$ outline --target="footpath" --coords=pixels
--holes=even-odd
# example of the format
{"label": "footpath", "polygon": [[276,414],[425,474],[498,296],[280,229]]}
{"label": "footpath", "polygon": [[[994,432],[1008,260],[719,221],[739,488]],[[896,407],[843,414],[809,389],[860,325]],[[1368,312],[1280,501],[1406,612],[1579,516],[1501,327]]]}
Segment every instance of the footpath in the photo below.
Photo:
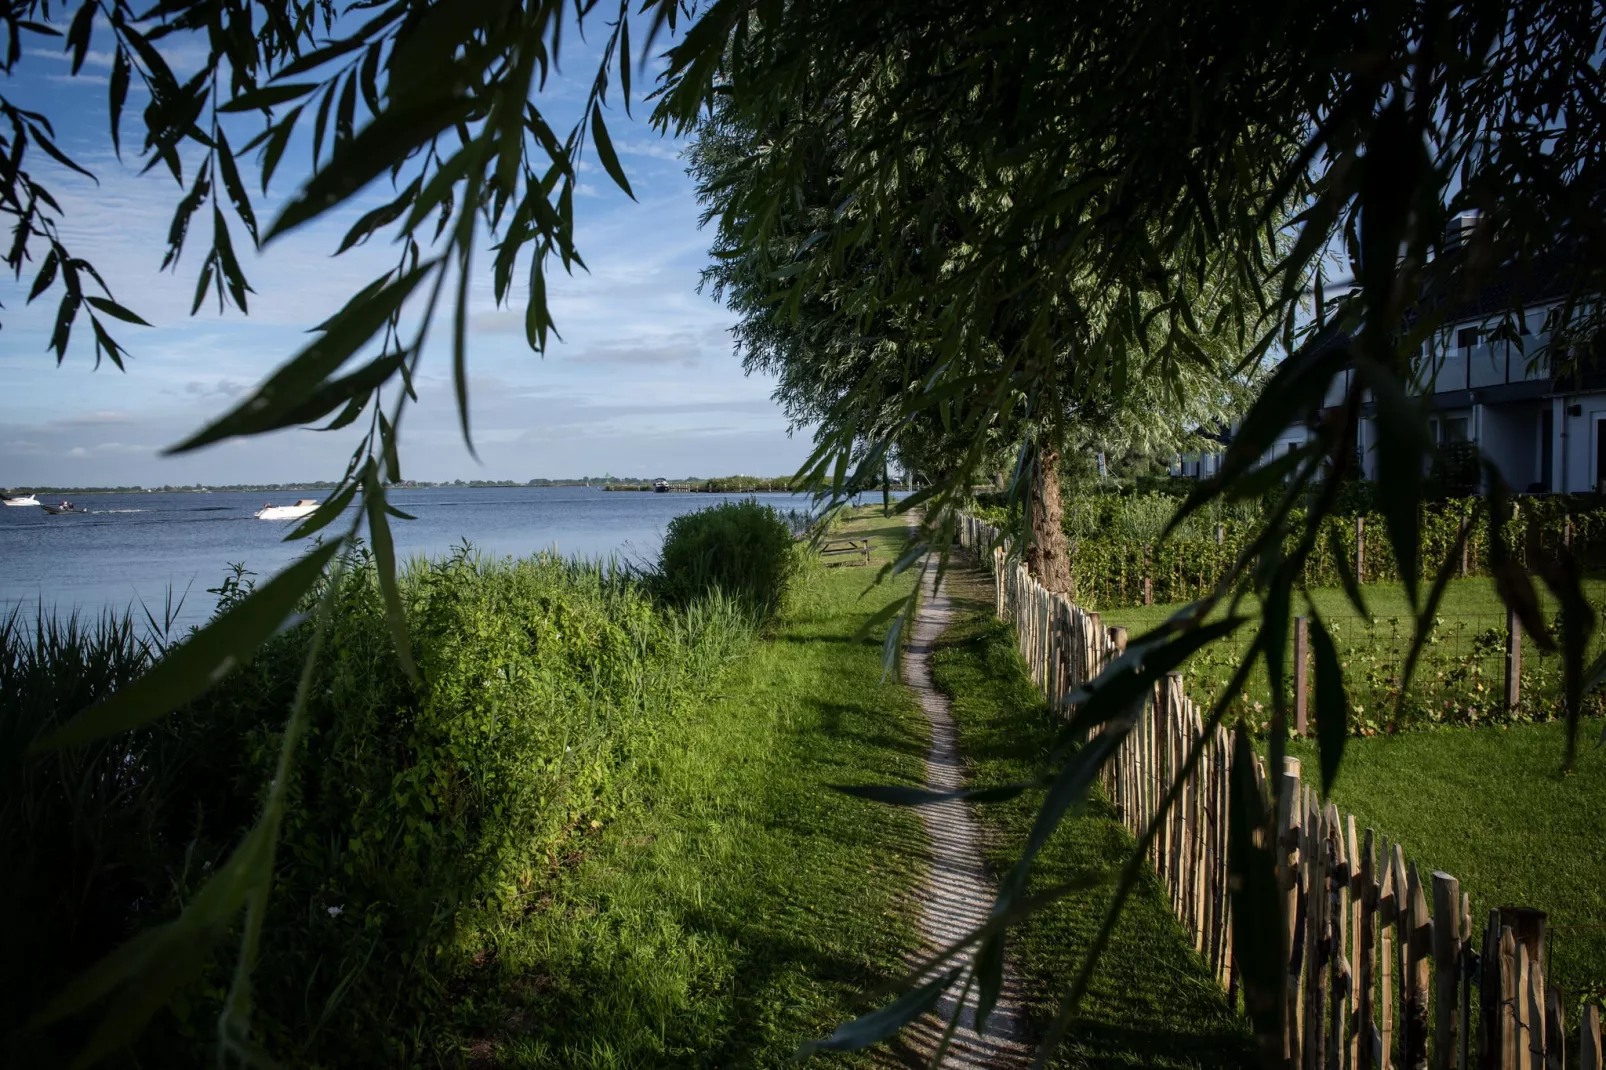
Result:
{"label": "footpath", "polygon": [[[931,847],[931,867],[920,890],[920,931],[927,950],[944,948],[986,922],[997,889],[983,860],[981,830],[967,803],[958,799],[919,808]],[[936,558],[926,559],[919,610],[903,660],[903,677],[930,725],[931,736],[925,759],[925,787],[936,792],[962,789],[969,779],[958,749],[958,734],[949,697],[935,686],[932,670],[933,649],[953,620],[953,608],[944,586],[938,586]],[[975,1029],[976,993],[970,990],[942,1066],[964,1068],[1027,1066],[1032,1052],[1013,968],[1006,963],[1002,994],[981,1035]],[[929,1058],[954,1014],[955,1000],[951,995],[911,1031],[906,1041]]]}

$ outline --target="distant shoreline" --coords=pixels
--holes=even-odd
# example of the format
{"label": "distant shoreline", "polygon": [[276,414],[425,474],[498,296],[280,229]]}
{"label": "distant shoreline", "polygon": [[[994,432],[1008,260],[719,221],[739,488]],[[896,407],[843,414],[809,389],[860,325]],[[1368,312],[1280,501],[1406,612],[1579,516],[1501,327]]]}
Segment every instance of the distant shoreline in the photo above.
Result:
{"label": "distant shoreline", "polygon": [[[58,496],[109,494],[180,493],[283,493],[303,491],[333,491],[340,485],[326,480],[299,483],[171,486],[146,487],[142,486],[92,487],[19,486],[4,490],[5,496],[37,495]],[[497,481],[423,482],[411,481],[390,485],[390,490],[435,489],[521,489],[559,487],[593,487],[603,490],[634,491],[653,490],[652,480],[601,478],[588,480],[576,478],[571,480]],[[718,478],[670,481],[675,491],[737,492],[748,491],[785,493],[790,491],[790,480],[786,477],[771,479],[747,477],[724,477]]]}

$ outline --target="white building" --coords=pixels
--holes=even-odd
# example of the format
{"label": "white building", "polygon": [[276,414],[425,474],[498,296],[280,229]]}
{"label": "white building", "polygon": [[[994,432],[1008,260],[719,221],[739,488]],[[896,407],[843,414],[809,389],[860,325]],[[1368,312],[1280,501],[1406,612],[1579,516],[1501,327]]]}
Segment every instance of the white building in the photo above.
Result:
{"label": "white building", "polygon": [[[1450,316],[1431,346],[1415,361],[1414,390],[1429,396],[1430,424],[1436,444],[1471,443],[1498,468],[1508,485],[1517,492],[1574,493],[1596,490],[1606,478],[1606,367],[1575,369],[1560,377],[1554,372],[1547,319],[1560,300],[1555,286],[1536,286],[1531,297],[1518,294],[1527,306],[1517,338],[1500,337],[1506,311],[1513,295],[1510,282],[1489,287]],[[1375,407],[1367,394],[1358,428],[1358,444],[1364,478],[1376,479],[1378,462]],[[1171,470],[1176,475],[1207,477],[1219,470],[1221,453],[1184,455]],[[1304,421],[1290,425],[1268,453],[1268,459],[1306,441],[1310,434]],[[1347,370],[1334,379],[1323,401],[1324,409],[1343,403],[1354,371]],[[1348,344],[1349,338],[1330,328],[1306,344],[1319,349]]]}

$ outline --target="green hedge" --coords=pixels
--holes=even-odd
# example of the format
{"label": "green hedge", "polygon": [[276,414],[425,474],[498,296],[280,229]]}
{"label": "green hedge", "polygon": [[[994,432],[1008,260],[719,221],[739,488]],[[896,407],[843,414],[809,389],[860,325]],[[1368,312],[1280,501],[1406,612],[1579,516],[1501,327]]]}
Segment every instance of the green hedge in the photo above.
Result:
{"label": "green hedge", "polygon": [[[1212,590],[1258,530],[1259,508],[1253,505],[1202,510],[1168,538],[1160,537],[1181,499],[1159,494],[1130,496],[1098,495],[1067,502],[1064,525],[1070,545],[1072,574],[1077,602],[1092,610],[1145,604],[1145,578],[1151,580],[1154,604],[1191,601]],[[1342,586],[1339,554],[1348,570],[1356,566],[1358,541],[1363,541],[1361,583],[1397,582],[1400,578],[1382,513],[1365,512],[1328,518],[1298,582],[1309,589]],[[1568,541],[1587,571],[1606,570],[1606,510],[1593,498],[1548,497],[1517,498],[1515,518],[1508,527],[1508,536],[1520,543],[1522,534],[1533,525],[1546,548]],[[1424,506],[1421,515],[1422,577],[1430,580],[1455,545],[1462,520],[1472,514],[1474,499],[1449,499]],[[1486,517],[1472,523],[1466,556],[1468,576],[1487,572],[1489,525]],[[981,507],[977,514],[998,524],[1009,520],[1005,509]],[[1295,511],[1293,530],[1302,529],[1302,515]]]}
{"label": "green hedge", "polygon": [[[412,686],[397,666],[372,568],[364,562],[344,581],[312,694],[311,725],[296,766],[260,964],[254,978],[258,1024],[271,1053],[287,1065],[385,1065],[458,1058],[436,1048],[437,1029],[452,1022],[477,958],[495,951],[490,937],[501,922],[539,905],[543,891],[633,788],[633,770],[651,759],[658,729],[704,690],[752,633],[745,614],[718,597],[667,611],[640,585],[605,569],[544,557],[519,562],[482,560],[465,553],[412,567],[402,586],[424,687]],[[145,658],[124,621],[66,644],[50,639],[60,624],[0,631],[0,706],[8,776],[0,791],[3,814],[46,813],[25,828],[8,819],[0,839],[1,900],[13,924],[1,970],[14,997],[0,1013],[0,1033],[11,1065],[55,1065],[85,1037],[81,1021],[53,1031],[23,1031],[25,1021],[79,969],[145,925],[175,915],[255,818],[310,632],[307,624],[286,632],[194,706],[108,745],[46,758],[22,758],[25,742],[144,666]],[[158,1066],[207,1061],[214,1040],[216,1011],[231,968],[232,942],[226,938],[202,977],[143,1038],[139,1049]],[[125,790],[113,800],[84,799],[84,786],[122,777]],[[85,661],[105,667],[82,687],[69,685]]]}

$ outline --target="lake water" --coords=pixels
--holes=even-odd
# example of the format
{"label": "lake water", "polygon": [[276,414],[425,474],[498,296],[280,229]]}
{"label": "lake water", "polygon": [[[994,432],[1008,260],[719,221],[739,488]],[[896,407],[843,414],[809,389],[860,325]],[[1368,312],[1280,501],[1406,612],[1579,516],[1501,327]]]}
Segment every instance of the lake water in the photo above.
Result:
{"label": "lake water", "polygon": [[[265,503],[290,504],[298,497],[322,497],[318,492],[265,494],[259,491],[85,495],[75,502],[86,514],[53,516],[33,507],[0,507],[0,615],[18,609],[30,619],[41,605],[58,613],[149,608],[160,618],[169,590],[185,599],[177,619],[183,625],[203,622],[216,601],[205,589],[217,586],[231,563],[241,562],[263,579],[304,551],[307,544],[281,541],[294,524],[254,520],[253,513]],[[564,556],[611,557],[645,564],[656,557],[668,521],[674,516],[747,495],[617,492],[585,487],[479,488],[443,487],[392,491],[393,504],[418,519],[391,521],[399,558],[443,555],[465,539],[485,554],[521,556],[554,548]],[[778,508],[807,511],[811,502],[805,495],[749,495]]]}

